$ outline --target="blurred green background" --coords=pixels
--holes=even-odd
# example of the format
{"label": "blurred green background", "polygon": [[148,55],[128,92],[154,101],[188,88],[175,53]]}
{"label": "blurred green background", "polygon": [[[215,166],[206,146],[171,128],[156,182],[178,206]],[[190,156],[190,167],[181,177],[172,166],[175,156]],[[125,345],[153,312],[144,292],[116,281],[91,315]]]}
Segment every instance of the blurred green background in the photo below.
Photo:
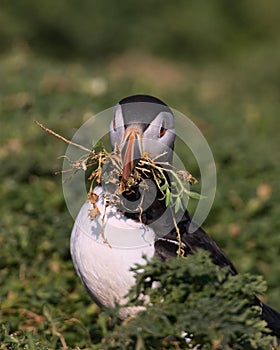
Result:
{"label": "blurred green background", "polygon": [[[60,157],[67,148],[61,141],[42,132],[33,122],[35,118],[50,128],[69,138],[93,114],[112,106],[121,98],[136,93],[149,93],[161,98],[172,107],[188,115],[197,125],[206,137],[213,152],[218,172],[218,184],[216,198],[211,212],[204,226],[234,262],[239,271],[263,275],[268,284],[268,291],[264,299],[280,310],[280,188],[279,184],[280,168],[279,126],[280,92],[280,4],[277,0],[211,1],[180,0],[175,3],[162,1],[126,1],[66,0],[45,2],[36,0],[16,1],[2,0],[0,4],[0,178],[0,248],[0,303],[0,349],[35,348],[61,348],[66,344],[71,348],[92,348],[91,339],[97,343],[106,332],[99,309],[90,300],[74,272],[69,252],[69,239],[73,221],[67,211],[62,192],[61,176],[53,174],[62,167]],[[191,161],[188,168],[195,176],[198,170]]]}

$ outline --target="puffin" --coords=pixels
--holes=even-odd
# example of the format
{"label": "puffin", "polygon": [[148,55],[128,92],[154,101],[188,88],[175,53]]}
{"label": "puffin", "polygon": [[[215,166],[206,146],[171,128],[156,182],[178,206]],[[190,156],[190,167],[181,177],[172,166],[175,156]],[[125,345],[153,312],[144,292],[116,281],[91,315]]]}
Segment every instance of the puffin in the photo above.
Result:
{"label": "puffin", "polygon": [[[102,307],[113,308],[117,305],[121,306],[119,313],[120,320],[135,316],[139,311],[140,306],[130,307],[125,306],[127,299],[126,295],[135,282],[135,278],[131,269],[136,264],[143,264],[154,256],[158,256],[163,262],[167,259],[178,256],[178,251],[185,256],[192,254],[199,248],[208,251],[214,264],[222,268],[227,267],[232,275],[237,275],[237,270],[229,258],[210,236],[199,226],[194,226],[191,215],[186,208],[182,208],[175,213],[173,208],[162,199],[162,194],[148,168],[138,166],[144,154],[167,167],[172,166],[175,140],[176,136],[173,110],[157,97],[141,94],[125,97],[115,106],[109,131],[112,150],[112,154],[118,154],[121,159],[121,168],[115,181],[108,181],[108,177],[115,172],[116,162],[111,162],[104,167],[102,182],[93,189],[94,202],[87,200],[80,209],[74,224],[71,235],[70,248],[74,267],[85,288],[95,303]],[[273,335],[280,339],[280,313],[255,297],[255,304],[260,306],[260,317],[265,320]],[[120,183],[123,189],[117,201],[107,200],[113,198]],[[136,168],[141,175],[139,179],[131,177]],[[168,182],[172,184],[172,176],[167,173]],[[131,178],[135,181],[130,184]]]}

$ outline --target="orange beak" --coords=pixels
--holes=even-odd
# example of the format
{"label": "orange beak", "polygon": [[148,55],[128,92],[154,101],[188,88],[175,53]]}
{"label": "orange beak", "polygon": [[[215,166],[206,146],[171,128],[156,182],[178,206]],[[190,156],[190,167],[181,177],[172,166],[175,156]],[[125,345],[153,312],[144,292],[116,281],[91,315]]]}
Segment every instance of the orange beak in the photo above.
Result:
{"label": "orange beak", "polygon": [[141,158],[142,154],[142,140],[141,142],[142,135],[142,131],[138,128],[132,127],[134,128],[128,128],[124,136],[124,140],[121,152],[122,153],[123,163],[123,169],[122,180],[125,184],[126,183],[132,172],[138,160]]}

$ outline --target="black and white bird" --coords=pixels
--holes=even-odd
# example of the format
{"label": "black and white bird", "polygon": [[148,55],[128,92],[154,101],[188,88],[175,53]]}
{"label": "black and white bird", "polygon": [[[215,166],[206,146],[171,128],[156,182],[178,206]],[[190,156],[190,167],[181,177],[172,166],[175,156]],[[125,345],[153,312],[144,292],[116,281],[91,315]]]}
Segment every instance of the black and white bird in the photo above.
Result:
{"label": "black and white bird", "polygon": [[[150,258],[156,255],[163,260],[177,255],[178,247],[178,238],[171,215],[170,208],[165,206],[165,201],[161,200],[161,195],[150,178],[152,190],[141,203],[143,209],[139,221],[139,202],[143,199],[140,187],[129,193],[124,193],[123,198],[126,204],[121,208],[106,203],[106,194],[113,191],[105,183],[101,186],[97,186],[93,191],[99,196],[96,204],[101,214],[93,219],[89,216],[89,212],[92,208],[92,204],[87,202],[83,205],[76,219],[71,236],[71,253],[76,271],[93,300],[101,306],[114,307],[116,302],[121,305],[126,302],[125,296],[134,282],[134,278],[130,268],[137,263],[144,263],[143,254]],[[119,150],[123,165],[121,181],[126,182],[143,154],[149,154],[149,157],[171,164],[175,139],[174,116],[172,110],[162,101],[154,97],[146,95],[135,95],[123,99],[116,105],[110,128],[110,138],[113,151]],[[213,262],[221,267],[228,266],[233,275],[237,274],[237,270],[226,255],[201,227],[197,227],[196,231],[190,230],[191,218],[186,209],[176,217],[181,238],[182,247],[186,256],[199,248],[209,251]],[[280,339],[280,313],[256,299],[256,303],[261,306],[261,316],[275,335]],[[119,316],[123,319],[138,312],[138,308],[122,308]]]}

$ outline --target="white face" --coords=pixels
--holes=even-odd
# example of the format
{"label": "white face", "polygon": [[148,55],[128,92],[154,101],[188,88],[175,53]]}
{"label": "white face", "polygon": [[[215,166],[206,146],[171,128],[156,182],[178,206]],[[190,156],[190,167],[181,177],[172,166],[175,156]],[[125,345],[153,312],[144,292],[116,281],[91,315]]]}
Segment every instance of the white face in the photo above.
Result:
{"label": "white face", "polygon": [[[133,119],[133,116],[126,116],[127,119],[131,118],[131,120],[125,120],[123,114],[121,105],[117,104],[115,111],[115,114],[110,126],[110,135],[112,148],[116,150],[117,146],[121,148],[125,141],[125,136],[130,128],[138,130],[141,135],[141,152],[147,152],[150,158],[152,159],[156,158],[162,161],[172,162],[173,147],[176,135],[175,136],[174,121],[174,117],[170,112],[166,111],[159,112],[151,121],[149,121]],[[143,108],[145,108],[145,104],[143,102]]]}

